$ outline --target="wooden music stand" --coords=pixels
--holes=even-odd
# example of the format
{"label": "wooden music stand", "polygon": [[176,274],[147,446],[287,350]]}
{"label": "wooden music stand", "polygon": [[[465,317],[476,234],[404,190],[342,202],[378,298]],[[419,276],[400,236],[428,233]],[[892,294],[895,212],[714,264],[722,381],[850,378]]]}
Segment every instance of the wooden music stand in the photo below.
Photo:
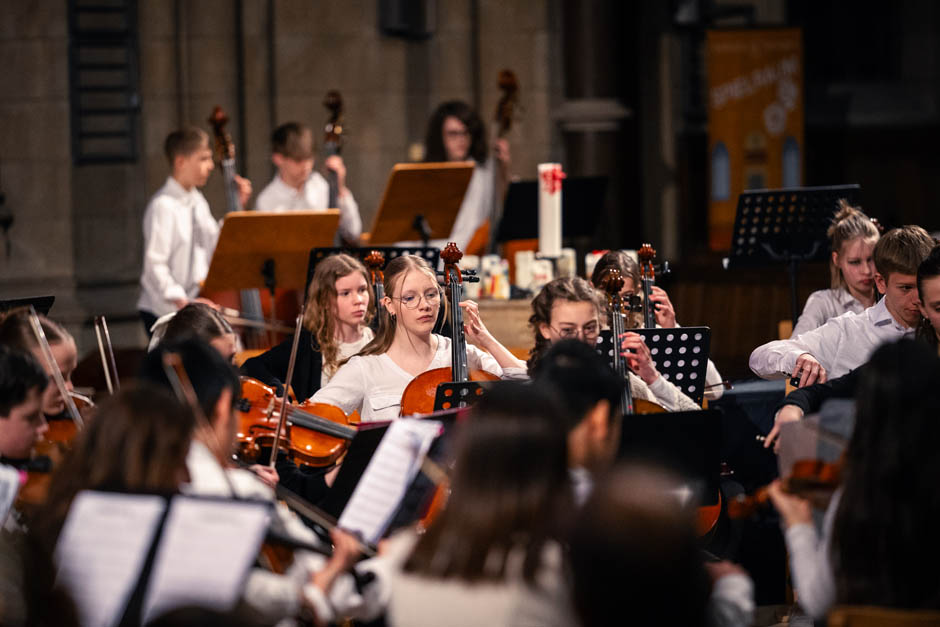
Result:
{"label": "wooden music stand", "polygon": [[253,212],[230,212],[225,218],[203,287],[205,291],[220,291],[258,288],[272,291],[276,288],[304,290],[310,249],[332,245],[339,224],[339,210],[332,209],[321,211]]}
{"label": "wooden music stand", "polygon": [[[393,167],[373,222],[369,243],[373,245],[389,245],[402,241],[421,239],[426,247],[429,239],[443,239],[449,237],[474,169],[474,162],[429,163],[399,163]],[[422,223],[427,225],[422,231]]]}

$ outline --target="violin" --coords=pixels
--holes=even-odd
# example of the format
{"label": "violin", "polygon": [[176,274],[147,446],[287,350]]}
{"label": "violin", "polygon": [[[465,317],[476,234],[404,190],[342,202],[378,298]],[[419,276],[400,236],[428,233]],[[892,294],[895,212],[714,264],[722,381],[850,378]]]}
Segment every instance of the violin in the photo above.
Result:
{"label": "violin", "polygon": [[482,370],[468,371],[467,350],[462,311],[459,305],[463,294],[463,280],[479,280],[468,273],[465,277],[457,264],[463,255],[455,243],[450,242],[441,253],[441,258],[445,263],[443,275],[450,306],[449,319],[453,335],[451,346],[451,367],[433,369],[419,375],[412,380],[405,389],[401,401],[401,415],[428,414],[434,412],[434,404],[438,386],[443,383],[455,382],[460,383],[471,381],[489,381],[498,380],[497,376]]}
{"label": "violin", "polygon": [[[833,493],[841,484],[842,462],[826,462],[816,459],[803,459],[794,462],[789,476],[783,478],[781,482],[783,490],[787,493],[807,499],[821,509],[825,508]],[[759,509],[769,504],[770,500],[768,486],[763,486],[751,495],[740,495],[728,503],[728,515],[734,519],[746,518],[752,515]]]}
{"label": "violin", "polygon": [[620,294],[624,284],[622,274],[618,268],[612,267],[606,270],[600,280],[600,285],[607,297],[610,316],[610,325],[614,347],[613,354],[613,368],[618,377],[624,381],[621,396],[621,413],[625,416],[635,414],[665,413],[665,409],[657,404],[644,399],[633,399],[629,376],[629,369],[624,358],[619,349],[620,339],[625,332],[625,326],[624,301]]}
{"label": "violin", "polygon": [[[641,282],[643,293],[643,312],[644,328],[648,329],[652,329],[656,328],[655,312],[655,305],[651,300],[652,288],[655,284],[655,276],[656,272],[652,262],[656,255],[656,251],[650,244],[646,243],[640,249],[637,253],[639,261],[641,276]],[[660,272],[661,275],[668,274],[670,270],[668,262],[663,262]]]}
{"label": "violin", "polygon": [[[313,403],[308,400],[297,405],[288,405],[284,438],[279,440],[278,450],[287,454],[299,465],[318,467],[333,465],[342,455],[348,443],[357,434],[357,428],[350,425],[349,417],[338,407],[322,403]],[[252,463],[257,459],[262,449],[274,447],[275,434],[280,420],[280,414],[276,407],[276,394],[274,389],[252,378],[241,377],[241,398],[235,407],[239,426],[236,435],[238,457]]]}

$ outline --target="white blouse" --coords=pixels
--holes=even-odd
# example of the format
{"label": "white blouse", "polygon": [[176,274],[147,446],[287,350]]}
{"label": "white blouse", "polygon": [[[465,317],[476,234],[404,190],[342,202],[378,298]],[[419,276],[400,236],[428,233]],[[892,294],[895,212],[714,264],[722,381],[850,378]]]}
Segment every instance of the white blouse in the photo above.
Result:
{"label": "white blouse", "polygon": [[826,323],[829,319],[837,317],[847,312],[860,313],[864,311],[866,307],[859,301],[843,288],[818,290],[810,294],[804,306],[803,310],[792,331],[791,338],[794,338],[801,334],[815,329]]}
{"label": "white blouse", "polygon": [[[360,339],[353,342],[345,343],[340,343],[338,347],[337,362],[340,363],[344,360],[359,353],[374,337],[374,333],[370,327],[364,325]],[[325,367],[321,372],[321,388],[326,386],[334,373],[332,372],[328,373]]]}
{"label": "white blouse", "polygon": [[[314,402],[331,404],[339,407],[347,414],[359,410],[362,422],[393,420],[399,416],[401,398],[405,388],[415,377],[399,366],[385,353],[378,355],[358,355],[353,357],[337,371],[327,385],[316,392],[310,400]],[[491,355],[472,345],[467,345],[468,369],[473,370],[484,370],[502,378],[525,377],[524,369],[511,368],[504,370]],[[451,366],[451,339],[434,333],[437,340],[437,348],[427,370]]]}

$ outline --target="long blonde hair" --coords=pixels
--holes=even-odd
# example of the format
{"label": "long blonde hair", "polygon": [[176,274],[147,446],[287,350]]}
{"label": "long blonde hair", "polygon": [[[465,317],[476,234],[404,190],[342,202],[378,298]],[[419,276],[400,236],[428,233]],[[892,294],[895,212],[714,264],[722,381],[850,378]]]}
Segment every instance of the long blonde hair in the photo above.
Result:
{"label": "long blonde hair", "polygon": [[[394,259],[389,263],[384,272],[385,297],[395,298],[399,295],[403,281],[410,271],[415,271],[425,274],[437,284],[437,276],[425,259],[414,255],[403,255]],[[385,306],[378,306],[377,310],[378,320],[378,329],[374,339],[360,351],[359,355],[377,355],[386,353],[394,340],[397,328],[397,319],[389,313]],[[442,299],[446,318],[447,312],[447,304],[446,299]]]}
{"label": "long blonde hair", "polygon": [[[339,345],[335,337],[336,327],[334,312],[337,295],[335,285],[338,279],[359,271],[369,285],[369,275],[361,262],[348,254],[341,253],[327,257],[318,263],[309,287],[307,298],[308,303],[303,322],[304,326],[312,335],[315,346],[321,353],[324,373],[331,374],[339,367],[338,359]],[[368,324],[375,312],[376,305],[370,288],[369,304],[363,323]]]}
{"label": "long blonde hair", "polygon": [[[878,228],[872,220],[858,208],[852,206],[844,199],[839,199],[837,204],[838,208],[827,231],[831,246],[831,251],[841,255],[843,245],[855,239],[861,238],[874,242],[878,240],[880,235]],[[847,288],[841,269],[835,264],[830,256],[831,289]]]}

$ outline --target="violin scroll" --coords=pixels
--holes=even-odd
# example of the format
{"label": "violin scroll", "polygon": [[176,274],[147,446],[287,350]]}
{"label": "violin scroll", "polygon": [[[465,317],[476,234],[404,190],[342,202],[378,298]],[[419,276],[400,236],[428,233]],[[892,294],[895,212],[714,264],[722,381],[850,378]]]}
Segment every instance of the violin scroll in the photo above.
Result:
{"label": "violin scroll", "polygon": [[221,107],[217,105],[214,108],[208,120],[213,129],[217,158],[221,161],[229,159],[234,159],[235,153],[235,147],[230,135],[225,129],[229,119],[227,115]]}

